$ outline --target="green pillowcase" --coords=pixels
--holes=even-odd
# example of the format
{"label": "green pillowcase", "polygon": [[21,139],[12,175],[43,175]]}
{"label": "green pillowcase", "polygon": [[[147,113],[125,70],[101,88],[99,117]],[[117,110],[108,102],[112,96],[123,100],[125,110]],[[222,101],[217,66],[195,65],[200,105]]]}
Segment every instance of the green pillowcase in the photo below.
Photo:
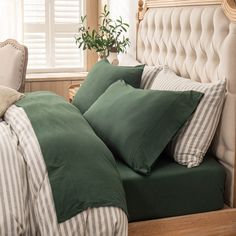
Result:
{"label": "green pillowcase", "polygon": [[134,87],[139,88],[144,67],[144,65],[134,67],[120,66],[115,66],[109,63],[108,60],[102,60],[94,65],[81,87],[78,91],[73,100],[72,103],[74,105],[83,113],[96,101],[99,96],[103,94],[108,87],[113,83],[119,80],[124,79],[126,82]]}
{"label": "green pillowcase", "polygon": [[84,115],[95,131],[115,154],[122,159],[134,170],[143,174],[149,174],[152,166],[171,139],[186,121],[193,112],[202,98],[203,94],[195,91],[176,92],[170,91],[156,91],[136,89],[128,85],[123,81],[117,81],[108,88],[88,110]]}

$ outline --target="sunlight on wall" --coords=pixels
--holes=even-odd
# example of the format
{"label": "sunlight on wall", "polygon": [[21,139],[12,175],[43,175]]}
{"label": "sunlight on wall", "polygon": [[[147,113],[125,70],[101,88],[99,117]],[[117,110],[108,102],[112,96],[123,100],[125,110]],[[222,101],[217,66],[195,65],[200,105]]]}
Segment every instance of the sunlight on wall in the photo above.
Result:
{"label": "sunlight on wall", "polygon": [[17,40],[21,42],[22,40],[22,32],[21,13],[22,13],[21,8],[22,7],[21,2],[23,1],[17,0],[0,0],[0,23],[1,21],[0,28],[0,41],[3,41],[9,38],[17,39]]}
{"label": "sunlight on wall", "polygon": [[136,35],[136,28],[137,20],[136,16],[138,9],[138,0],[118,0],[120,1],[114,0],[109,0],[109,5],[111,13],[111,15],[113,19],[117,19],[120,15],[122,18],[122,19],[130,25],[129,32],[128,32],[131,43],[131,46],[129,50],[127,51],[131,54],[135,56]]}

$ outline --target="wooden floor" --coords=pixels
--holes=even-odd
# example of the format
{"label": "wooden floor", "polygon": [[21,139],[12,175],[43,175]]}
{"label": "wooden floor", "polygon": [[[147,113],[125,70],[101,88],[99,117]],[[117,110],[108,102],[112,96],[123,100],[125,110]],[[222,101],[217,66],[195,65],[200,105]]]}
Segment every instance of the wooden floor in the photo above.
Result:
{"label": "wooden floor", "polygon": [[156,220],[139,222],[137,223],[129,223],[129,236],[236,236],[236,209],[224,209],[224,210],[212,212],[189,215],[179,217],[175,217]]}

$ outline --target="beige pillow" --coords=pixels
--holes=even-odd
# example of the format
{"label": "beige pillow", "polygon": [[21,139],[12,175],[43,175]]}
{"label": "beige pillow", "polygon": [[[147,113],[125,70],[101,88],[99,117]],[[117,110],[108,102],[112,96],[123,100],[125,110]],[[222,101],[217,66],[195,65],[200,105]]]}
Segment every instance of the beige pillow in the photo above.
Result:
{"label": "beige pillow", "polygon": [[0,84],[0,117],[2,117],[5,112],[8,108],[9,107],[24,96],[23,94],[18,92],[15,90],[8,87],[2,86]]}

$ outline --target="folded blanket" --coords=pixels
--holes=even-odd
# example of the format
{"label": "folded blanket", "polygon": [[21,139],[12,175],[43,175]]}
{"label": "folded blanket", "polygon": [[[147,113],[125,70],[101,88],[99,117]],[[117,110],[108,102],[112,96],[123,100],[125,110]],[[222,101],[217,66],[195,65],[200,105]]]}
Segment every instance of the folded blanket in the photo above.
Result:
{"label": "folded blanket", "polygon": [[39,144],[27,115],[22,108],[12,105],[6,112],[4,116],[4,120],[0,122],[0,216],[0,235],[45,235],[49,236],[76,235],[86,236],[95,235],[128,235],[127,228],[128,224],[127,217],[121,208],[111,207],[89,208],[66,221],[62,223],[58,224],[51,188],[44,160],[40,148]]}
{"label": "folded blanket", "polygon": [[77,108],[67,102],[62,98],[52,93],[46,92],[37,92],[28,94],[16,104],[24,109],[31,122],[40,145],[41,149],[47,169],[56,209],[58,222],[62,222],[67,220],[86,209],[92,207],[115,206],[127,212],[124,190],[117,170],[115,161],[111,153],[104,143],[99,139]]}

